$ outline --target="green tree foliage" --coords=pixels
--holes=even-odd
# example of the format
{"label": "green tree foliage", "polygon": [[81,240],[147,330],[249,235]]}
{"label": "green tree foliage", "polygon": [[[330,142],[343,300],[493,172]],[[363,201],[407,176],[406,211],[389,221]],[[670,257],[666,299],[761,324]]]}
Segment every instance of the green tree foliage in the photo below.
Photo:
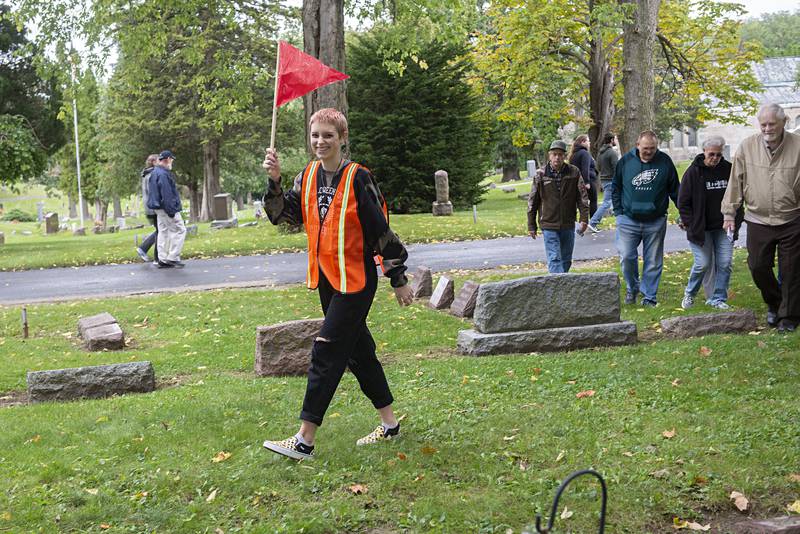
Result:
{"label": "green tree foliage", "polygon": [[[563,125],[574,120],[580,129],[619,129],[615,111],[624,107],[619,74],[622,69],[623,22],[631,15],[630,7],[613,0],[558,0],[522,3],[512,0],[495,0],[488,11],[489,29],[478,36],[475,48],[477,66],[493,82],[502,87],[505,94],[499,115],[514,126],[514,140],[519,145],[531,142],[540,119],[551,119]],[[734,18],[742,11],[739,5],[708,0],[664,0],[659,13],[656,70],[656,119],[664,128],[681,123],[717,119],[727,122],[741,122],[752,112],[755,102],[749,93],[758,87],[749,65],[760,58],[756,48],[740,42],[741,23]],[[740,110],[732,114],[730,107]]]}
{"label": "green tree foliage", "polygon": [[64,127],[57,117],[61,104],[61,95],[56,80],[52,77],[41,77],[37,72],[34,62],[38,52],[25,36],[24,30],[20,30],[9,18],[10,8],[4,4],[0,4],[0,144],[2,148],[0,154],[0,181],[7,185],[40,176],[46,167],[47,157],[56,151],[64,142]]}
{"label": "green tree foliage", "polygon": [[384,32],[373,31],[354,41],[349,48],[348,62],[351,78],[348,88],[350,135],[353,157],[374,171],[392,212],[427,212],[435,198],[434,172],[440,168],[449,172],[450,198],[455,205],[463,207],[479,202],[484,189],[480,183],[490,163],[491,153],[486,144],[488,127],[478,116],[479,103],[466,82],[466,72],[470,64],[464,57],[465,47],[452,44],[429,43],[415,59],[407,58],[402,77],[386,68],[383,56],[375,51],[384,50]]}
{"label": "green tree foliage", "polygon": [[766,57],[777,57],[800,56],[800,10],[796,10],[794,13],[785,11],[774,13],[765,14],[758,18],[745,21],[742,27],[741,39],[746,42],[757,42],[762,46]]}

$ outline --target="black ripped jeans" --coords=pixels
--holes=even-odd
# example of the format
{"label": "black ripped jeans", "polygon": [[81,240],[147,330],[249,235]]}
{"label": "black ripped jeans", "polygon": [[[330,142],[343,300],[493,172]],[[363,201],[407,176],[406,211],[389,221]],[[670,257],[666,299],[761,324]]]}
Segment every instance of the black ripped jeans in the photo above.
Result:
{"label": "black ripped jeans", "polygon": [[366,324],[366,319],[377,288],[377,275],[374,265],[366,261],[366,285],[362,291],[352,294],[342,294],[333,289],[324,275],[320,272],[318,290],[325,318],[318,337],[326,341],[316,340],[313,345],[306,392],[300,419],[320,425],[346,368],[350,368],[365,395],[369,398],[375,408],[380,409],[392,404],[393,400],[382,366],[376,356],[376,346]]}

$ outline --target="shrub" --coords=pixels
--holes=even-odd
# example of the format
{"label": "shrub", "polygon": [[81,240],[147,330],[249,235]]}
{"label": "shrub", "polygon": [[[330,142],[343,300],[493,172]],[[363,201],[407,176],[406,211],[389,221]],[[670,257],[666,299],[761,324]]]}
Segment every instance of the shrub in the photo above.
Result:
{"label": "shrub", "polygon": [[36,216],[16,208],[14,208],[5,213],[0,220],[5,221],[32,222],[38,221]]}

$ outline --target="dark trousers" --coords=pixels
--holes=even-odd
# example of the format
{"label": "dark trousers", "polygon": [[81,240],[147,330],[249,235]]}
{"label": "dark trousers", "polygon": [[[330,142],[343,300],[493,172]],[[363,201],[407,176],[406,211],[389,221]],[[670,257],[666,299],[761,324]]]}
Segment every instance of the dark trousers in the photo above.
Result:
{"label": "dark trousers", "polygon": [[300,419],[320,425],[346,368],[350,368],[364,394],[368,397],[376,410],[391,405],[393,400],[383,369],[375,353],[376,346],[367,326],[366,319],[377,288],[377,276],[374,265],[368,265],[366,287],[360,292],[353,294],[342,294],[334,290],[321,272],[318,290],[325,318],[317,340],[313,344],[306,391]]}
{"label": "dark trousers", "polygon": [[589,201],[589,216],[592,217],[598,209],[598,192],[602,190],[602,188],[599,180],[595,179],[590,182],[591,188],[587,190],[587,194]]}
{"label": "dark trousers", "polygon": [[[157,241],[158,234],[157,219],[155,215],[146,215],[147,218],[155,228],[155,231],[146,237],[142,242],[140,247],[146,254],[149,250]],[[154,249],[154,259],[157,263],[158,259],[158,249],[157,245]]]}
{"label": "dark trousers", "polygon": [[[786,318],[793,321],[800,321],[800,272],[797,267],[800,257],[800,217],[788,223],[776,227],[748,222],[747,235],[748,263],[754,282],[761,292],[763,300],[771,310],[776,311],[779,319]],[[776,279],[773,268],[777,249],[781,283]]]}

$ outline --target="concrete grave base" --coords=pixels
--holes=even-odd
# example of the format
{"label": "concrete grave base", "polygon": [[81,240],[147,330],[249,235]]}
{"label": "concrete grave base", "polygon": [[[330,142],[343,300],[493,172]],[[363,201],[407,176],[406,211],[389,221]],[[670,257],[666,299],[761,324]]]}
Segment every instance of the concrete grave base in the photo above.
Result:
{"label": "concrete grave base", "polygon": [[481,333],[474,330],[461,330],[457,338],[457,348],[461,354],[477,356],[512,353],[531,352],[545,352],[566,351],[598,346],[616,346],[634,344],[638,341],[636,324],[629,321],[612,323],[534,330],[487,334]]}
{"label": "concrete grave base", "polygon": [[448,201],[446,202],[433,202],[432,207],[432,212],[434,216],[449,216],[453,214],[453,207],[452,202]]}
{"label": "concrete grave base", "polygon": [[155,376],[152,364],[148,361],[140,362],[32,372],[27,373],[28,394],[31,402],[72,400],[82,398],[99,398],[122,394],[140,392],[149,392],[155,390]]}
{"label": "concrete grave base", "polygon": [[324,319],[312,319],[310,320],[298,320],[267,326],[261,326],[257,328],[255,363],[255,373],[259,376],[304,376],[308,370],[313,343],[323,325]]}
{"label": "concrete grave base", "polygon": [[661,320],[662,333],[668,337],[679,338],[702,336],[712,334],[734,333],[754,331],[757,327],[757,321],[755,313],[751,310],[735,310],[737,311],[682,316]]}
{"label": "concrete grave base", "polygon": [[233,219],[221,220],[215,220],[211,222],[210,229],[223,229],[234,228],[238,227],[238,218],[231,218]]}

